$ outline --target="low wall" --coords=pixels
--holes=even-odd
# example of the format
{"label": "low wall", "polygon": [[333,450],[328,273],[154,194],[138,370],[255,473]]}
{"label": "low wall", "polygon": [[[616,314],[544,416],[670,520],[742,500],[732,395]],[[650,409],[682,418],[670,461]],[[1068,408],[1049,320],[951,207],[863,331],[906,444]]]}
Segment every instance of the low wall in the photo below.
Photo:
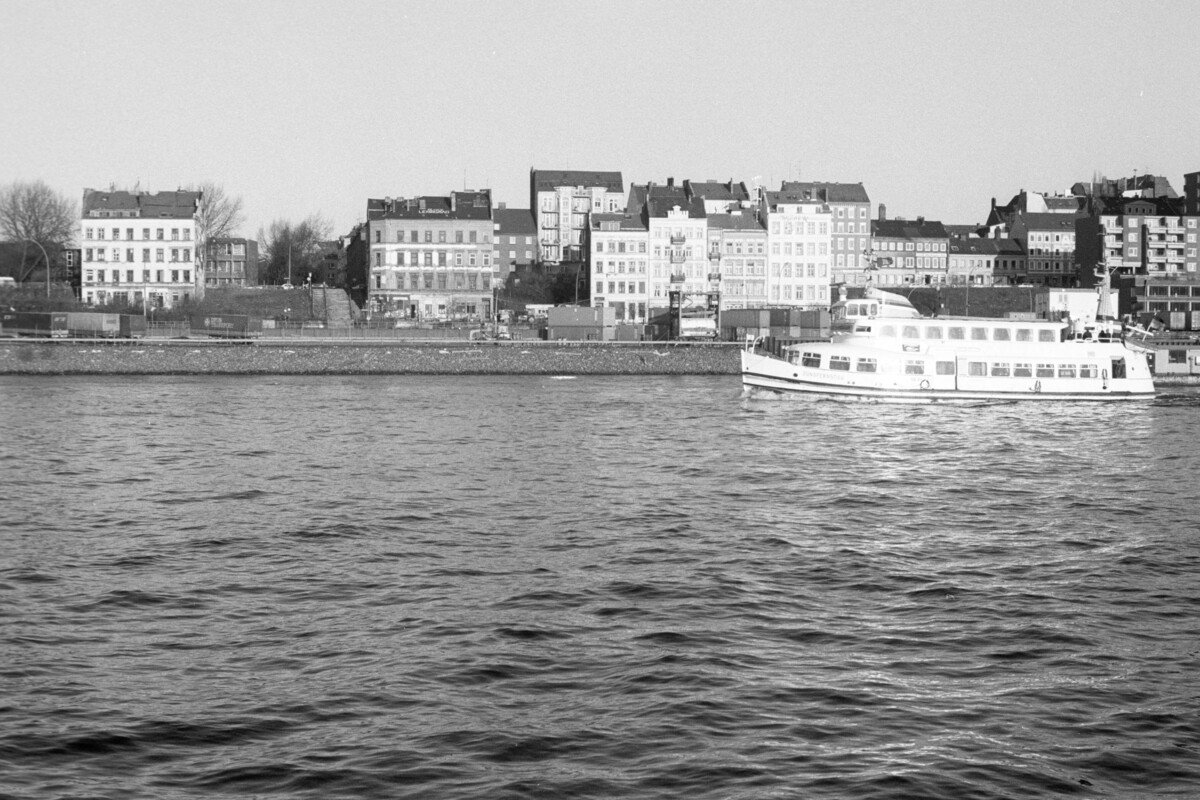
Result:
{"label": "low wall", "polygon": [[335,343],[277,340],[249,343],[149,339],[135,342],[0,340],[0,374],[470,374],[675,374],[680,375],[739,374],[740,368],[737,344],[646,343],[626,344],[515,342],[469,344],[464,342],[415,343],[411,342]]}

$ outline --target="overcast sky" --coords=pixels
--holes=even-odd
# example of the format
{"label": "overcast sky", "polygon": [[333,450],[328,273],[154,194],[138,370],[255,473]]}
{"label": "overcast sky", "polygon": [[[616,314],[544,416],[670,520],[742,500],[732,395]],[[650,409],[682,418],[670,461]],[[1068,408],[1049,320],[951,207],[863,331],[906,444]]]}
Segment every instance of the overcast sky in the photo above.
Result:
{"label": "overcast sky", "polygon": [[774,189],[784,179],[863,182],[873,203],[885,203],[890,216],[924,216],[950,223],[983,222],[992,196],[1005,201],[1021,189],[1065,192],[1074,181],[1153,172],[1182,190],[1182,174],[1200,169],[1200,3],[1056,2],[511,2],[363,3],[303,2],[0,2],[0,181],[40,179],[77,199],[84,187],[164,190],[212,179],[245,201],[249,237],[270,221],[322,213],[341,234],[364,216],[367,197],[445,194],[454,189],[491,187],[496,201],[527,208],[530,168],[620,170],[627,184],[676,178],[759,181]]}

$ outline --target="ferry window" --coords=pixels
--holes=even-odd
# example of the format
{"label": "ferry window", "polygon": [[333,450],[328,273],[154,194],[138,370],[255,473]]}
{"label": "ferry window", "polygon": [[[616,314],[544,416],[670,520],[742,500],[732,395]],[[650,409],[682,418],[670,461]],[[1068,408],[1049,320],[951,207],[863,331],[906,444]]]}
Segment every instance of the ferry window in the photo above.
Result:
{"label": "ferry window", "polygon": [[1038,364],[1036,370],[1036,376],[1040,378],[1046,377],[1046,378],[1054,376],[1054,365],[1050,364]]}
{"label": "ferry window", "polygon": [[902,338],[919,338],[920,335],[918,326],[903,326],[902,331]]}
{"label": "ferry window", "polygon": [[869,312],[871,316],[877,316],[878,312],[878,304],[872,303],[869,308]]}
{"label": "ferry window", "polygon": [[987,375],[987,364],[984,362],[968,362],[968,375],[978,377]]}
{"label": "ferry window", "polygon": [[925,329],[925,339],[935,339],[939,340],[943,338],[943,329],[939,326],[930,326]]}
{"label": "ferry window", "polygon": [[1058,340],[1057,331],[1050,329],[1043,329],[1038,331],[1038,342],[1053,342]]}
{"label": "ferry window", "polygon": [[971,330],[971,340],[988,340],[988,328],[974,327]]}
{"label": "ferry window", "polygon": [[1126,377],[1126,370],[1124,358],[1115,358],[1111,360],[1111,377],[1114,379],[1122,379]]}
{"label": "ferry window", "polygon": [[1098,377],[1098,369],[1096,364],[1082,364],[1079,369],[1079,378],[1094,378]]}
{"label": "ferry window", "polygon": [[875,358],[861,358],[857,360],[856,369],[859,372],[866,372],[873,373],[877,371],[877,363]]}
{"label": "ferry window", "polygon": [[1031,329],[1025,329],[1021,328],[1016,330],[1016,341],[1028,342],[1033,340]]}
{"label": "ferry window", "polygon": [[884,325],[880,327],[879,336],[895,338],[896,334],[896,327],[893,325]]}
{"label": "ferry window", "polygon": [[1187,364],[1187,350],[1172,349],[1168,349],[1168,364]]}
{"label": "ferry window", "polygon": [[991,367],[991,376],[996,377],[1008,377],[1010,374],[1010,366],[1006,363],[994,363]]}
{"label": "ferry window", "polygon": [[1059,378],[1072,378],[1076,377],[1076,369],[1075,365],[1059,365],[1057,374]]}
{"label": "ferry window", "polygon": [[965,337],[965,329],[961,327],[950,327],[948,330],[948,338],[952,340],[963,340]]}
{"label": "ferry window", "polygon": [[850,361],[848,357],[844,356],[830,356],[829,370],[849,371],[850,367]]}
{"label": "ferry window", "polygon": [[1013,368],[1013,377],[1031,377],[1033,373],[1031,364],[1023,363],[1016,363]]}
{"label": "ferry window", "polygon": [[936,361],[936,374],[941,375],[955,375],[955,362],[951,361]]}
{"label": "ferry window", "polygon": [[1009,341],[1011,337],[1010,330],[1006,328],[996,328],[993,332],[993,338],[997,341]]}
{"label": "ferry window", "polygon": [[788,352],[788,359],[789,363],[794,364],[798,363],[800,356],[799,352],[793,351]]}
{"label": "ferry window", "polygon": [[803,354],[801,363],[803,367],[819,368],[821,363],[820,353],[806,352]]}
{"label": "ferry window", "polygon": [[910,360],[905,362],[905,374],[912,375],[924,375],[924,361],[916,361]]}

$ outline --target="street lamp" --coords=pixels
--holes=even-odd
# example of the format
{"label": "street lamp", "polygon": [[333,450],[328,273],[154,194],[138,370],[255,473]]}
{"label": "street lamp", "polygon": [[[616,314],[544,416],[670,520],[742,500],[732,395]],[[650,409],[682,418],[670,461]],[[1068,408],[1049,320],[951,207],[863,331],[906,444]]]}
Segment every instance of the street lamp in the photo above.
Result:
{"label": "street lamp", "polygon": [[43,245],[35,239],[27,237],[22,237],[24,241],[31,242],[38,246],[42,253],[46,263],[46,293],[48,299],[50,296],[50,261],[47,253]]}

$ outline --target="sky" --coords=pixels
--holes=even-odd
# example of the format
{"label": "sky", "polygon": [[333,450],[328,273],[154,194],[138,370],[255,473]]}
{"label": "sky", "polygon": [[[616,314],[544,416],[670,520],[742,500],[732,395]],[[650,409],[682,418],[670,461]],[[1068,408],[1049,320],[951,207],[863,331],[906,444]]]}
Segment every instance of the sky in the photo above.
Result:
{"label": "sky", "polygon": [[295,221],[320,213],[340,235],[364,218],[367,197],[444,195],[453,190],[491,188],[496,202],[529,207],[529,169],[614,170],[629,183],[731,179],[776,189],[784,179],[860,182],[890,216],[925,217],[957,225],[985,221],[992,197],[1004,203],[1020,190],[1065,192],[1077,181],[1148,173],[1163,175],[1181,192],[1184,173],[1200,170],[1200,2],[860,2],[394,2],[59,2],[0,0],[0,184],[39,179],[76,200],[85,187],[163,191],[213,180],[244,201],[247,237],[276,219]]}

